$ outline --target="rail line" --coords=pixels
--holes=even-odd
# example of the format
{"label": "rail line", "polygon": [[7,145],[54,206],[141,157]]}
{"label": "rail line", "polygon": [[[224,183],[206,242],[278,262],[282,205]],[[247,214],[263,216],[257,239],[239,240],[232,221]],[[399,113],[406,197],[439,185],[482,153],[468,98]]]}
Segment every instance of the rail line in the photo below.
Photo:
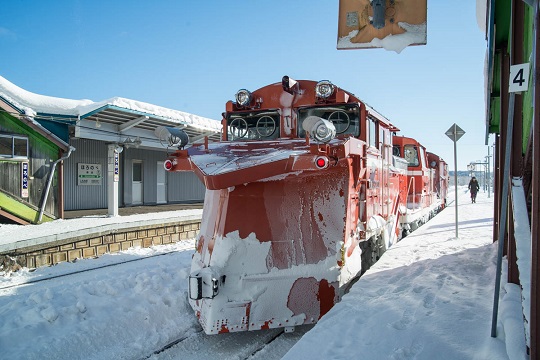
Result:
{"label": "rail line", "polygon": [[68,276],[106,268],[120,265],[137,261],[141,261],[152,258],[160,256],[169,255],[178,251],[179,250],[174,250],[157,254],[145,256],[139,258],[126,260],[109,264],[106,264],[94,267],[73,271],[60,274],[47,276],[28,280],[24,282],[6,285],[0,285],[0,290],[3,290],[18,287],[50,280]]}

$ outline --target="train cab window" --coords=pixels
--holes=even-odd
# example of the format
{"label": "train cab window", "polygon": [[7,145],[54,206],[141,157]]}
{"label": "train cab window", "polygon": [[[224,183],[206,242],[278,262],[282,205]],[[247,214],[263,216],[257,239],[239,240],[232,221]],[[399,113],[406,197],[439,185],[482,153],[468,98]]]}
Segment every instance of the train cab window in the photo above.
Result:
{"label": "train cab window", "polygon": [[340,135],[348,135],[357,136],[360,134],[359,119],[359,107],[356,105],[332,105],[334,106],[302,108],[298,109],[298,137],[305,137],[305,132],[302,126],[302,122],[309,116],[316,116],[332,122],[336,129],[336,137],[340,137]]}
{"label": "train cab window", "polygon": [[401,157],[401,150],[399,146],[400,145],[394,145],[393,148],[393,155],[396,156]]}
{"label": "train cab window", "polygon": [[255,112],[233,113],[228,114],[227,119],[227,140],[232,141],[261,140],[272,140],[278,138],[280,134],[280,114],[276,111],[264,111],[262,112]]}
{"label": "train cab window", "polygon": [[369,131],[369,144],[371,147],[375,147],[376,145],[376,123],[373,119],[369,119],[368,121]]}
{"label": "train cab window", "polygon": [[417,166],[420,164],[419,160],[417,147],[414,145],[404,145],[404,159],[408,162],[408,166]]}

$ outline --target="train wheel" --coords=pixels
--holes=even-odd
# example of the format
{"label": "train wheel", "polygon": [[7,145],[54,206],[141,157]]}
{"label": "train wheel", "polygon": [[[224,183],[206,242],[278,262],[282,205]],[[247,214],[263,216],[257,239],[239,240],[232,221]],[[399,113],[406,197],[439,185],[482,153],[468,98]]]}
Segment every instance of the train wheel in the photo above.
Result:
{"label": "train wheel", "polygon": [[369,240],[358,243],[362,252],[361,255],[361,275],[366,271],[373,265],[377,262],[386,250],[386,247],[383,236],[372,236]]}
{"label": "train wheel", "polygon": [[372,245],[371,239],[370,239],[366,241],[362,241],[358,244],[361,250],[361,275],[371,267],[373,250],[371,245]]}
{"label": "train wheel", "polygon": [[376,254],[373,263],[374,264],[380,259],[386,250],[386,247],[384,239],[382,235],[378,236],[377,236],[374,242],[374,247],[375,251],[372,253]]}

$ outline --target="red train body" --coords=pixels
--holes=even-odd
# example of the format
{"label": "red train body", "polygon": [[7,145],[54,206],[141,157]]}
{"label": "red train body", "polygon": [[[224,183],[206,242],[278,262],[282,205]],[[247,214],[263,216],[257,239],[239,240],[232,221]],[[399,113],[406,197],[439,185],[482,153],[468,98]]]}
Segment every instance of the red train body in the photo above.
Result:
{"label": "red train body", "polygon": [[[393,136],[399,130],[387,119],[352,94],[326,81],[296,81],[284,76],[283,80],[252,92],[243,89],[237,93],[235,102],[228,101],[223,118],[222,142],[206,142],[176,151],[164,164],[168,171],[194,171],[207,187],[200,233],[198,237],[189,280],[190,302],[206,334],[284,327],[290,329],[297,325],[314,323],[339,301],[353,279],[368,269],[390,246],[444,207],[447,182],[441,179],[447,175],[445,162],[434,154],[429,155],[415,139]],[[416,148],[416,158],[408,152]]]}

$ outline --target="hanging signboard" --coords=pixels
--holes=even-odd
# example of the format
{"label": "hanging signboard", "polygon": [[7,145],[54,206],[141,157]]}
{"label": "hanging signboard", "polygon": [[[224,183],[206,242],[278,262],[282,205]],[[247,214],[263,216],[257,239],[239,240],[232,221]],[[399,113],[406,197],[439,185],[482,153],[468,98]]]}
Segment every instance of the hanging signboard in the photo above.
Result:
{"label": "hanging signboard", "polygon": [[118,182],[119,180],[119,154],[116,152],[114,152],[114,182]]}
{"label": "hanging signboard", "polygon": [[21,197],[24,198],[28,198],[29,196],[29,182],[28,184],[29,176],[29,163],[27,162],[22,162],[21,165]]}
{"label": "hanging signboard", "polygon": [[399,53],[406,47],[410,45],[425,45],[427,41],[427,0],[340,0],[339,5],[337,50],[348,49],[381,48]]}
{"label": "hanging signboard", "polygon": [[78,185],[102,185],[102,168],[101,164],[96,164],[78,163]]}

